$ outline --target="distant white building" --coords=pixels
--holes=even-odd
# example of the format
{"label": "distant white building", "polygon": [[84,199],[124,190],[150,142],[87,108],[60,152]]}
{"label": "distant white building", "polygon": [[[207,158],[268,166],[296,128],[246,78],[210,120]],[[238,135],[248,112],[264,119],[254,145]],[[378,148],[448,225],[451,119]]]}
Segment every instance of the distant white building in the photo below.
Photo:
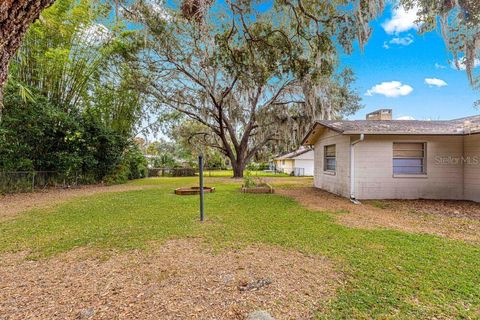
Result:
{"label": "distant white building", "polygon": [[288,174],[292,174],[296,176],[314,176],[314,149],[305,147],[301,147],[297,150],[274,158],[274,162],[277,170]]}

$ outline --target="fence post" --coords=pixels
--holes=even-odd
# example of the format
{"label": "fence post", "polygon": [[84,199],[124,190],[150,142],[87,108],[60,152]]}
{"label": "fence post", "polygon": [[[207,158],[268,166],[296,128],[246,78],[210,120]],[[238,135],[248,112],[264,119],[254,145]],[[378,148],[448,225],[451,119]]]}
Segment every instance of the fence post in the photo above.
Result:
{"label": "fence post", "polygon": [[32,192],[34,192],[35,180],[35,176],[36,172],[33,172],[32,177]]}

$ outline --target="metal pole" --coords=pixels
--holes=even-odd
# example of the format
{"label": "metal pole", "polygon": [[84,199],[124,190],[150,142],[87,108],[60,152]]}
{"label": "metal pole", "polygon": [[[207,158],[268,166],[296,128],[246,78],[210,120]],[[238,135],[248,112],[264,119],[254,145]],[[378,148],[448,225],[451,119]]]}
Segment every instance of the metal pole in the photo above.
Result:
{"label": "metal pole", "polygon": [[204,195],[203,176],[203,156],[201,155],[199,155],[199,175],[200,195],[200,221],[204,221]]}

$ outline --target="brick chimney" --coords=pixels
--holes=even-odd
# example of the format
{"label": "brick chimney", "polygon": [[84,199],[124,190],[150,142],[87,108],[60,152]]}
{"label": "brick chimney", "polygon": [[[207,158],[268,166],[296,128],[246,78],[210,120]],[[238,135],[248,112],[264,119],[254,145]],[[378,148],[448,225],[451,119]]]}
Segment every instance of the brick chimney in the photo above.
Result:
{"label": "brick chimney", "polygon": [[366,115],[366,120],[392,120],[392,109],[379,109],[381,110],[377,110]]}

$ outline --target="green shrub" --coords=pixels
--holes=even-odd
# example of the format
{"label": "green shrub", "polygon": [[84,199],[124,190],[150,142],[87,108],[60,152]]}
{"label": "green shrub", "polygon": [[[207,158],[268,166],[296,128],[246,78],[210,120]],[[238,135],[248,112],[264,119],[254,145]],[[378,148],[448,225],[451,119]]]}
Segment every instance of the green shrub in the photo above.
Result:
{"label": "green shrub", "polygon": [[127,182],[129,178],[130,171],[129,167],[123,164],[119,164],[114,170],[112,173],[105,177],[104,181],[107,185],[122,184]]}
{"label": "green shrub", "polygon": [[178,165],[175,159],[172,155],[167,153],[163,153],[154,159],[154,164],[153,162],[154,167],[159,168],[173,168],[178,166]]}
{"label": "green shrub", "polygon": [[142,178],[147,177],[148,171],[147,163],[147,159],[146,159],[137,145],[132,143],[128,146],[123,155],[121,163],[109,174],[105,178],[105,183],[110,184],[119,184],[127,182],[129,180]]}
{"label": "green shrub", "polygon": [[[106,176],[118,171],[118,166],[123,160],[126,148],[128,139],[106,126],[98,119],[86,112],[70,110],[66,107],[52,104],[48,99],[32,90],[33,100],[23,100],[14,89],[7,85],[4,98],[4,107],[0,124],[0,171],[55,171],[64,175],[65,179],[74,181],[80,177],[85,181],[101,181]],[[129,159],[128,166],[134,177],[142,176],[147,166],[136,165],[136,160]]]}
{"label": "green shrub", "polygon": [[264,179],[261,177],[255,177],[250,174],[251,173],[247,171],[245,175],[244,180],[243,186],[246,188],[253,188],[258,187],[267,186],[268,184],[265,179]]}
{"label": "green shrub", "polygon": [[127,166],[129,171],[128,179],[137,179],[146,177],[148,173],[147,160],[144,156],[140,149],[136,144],[132,144],[125,152],[123,162],[123,164]]}

